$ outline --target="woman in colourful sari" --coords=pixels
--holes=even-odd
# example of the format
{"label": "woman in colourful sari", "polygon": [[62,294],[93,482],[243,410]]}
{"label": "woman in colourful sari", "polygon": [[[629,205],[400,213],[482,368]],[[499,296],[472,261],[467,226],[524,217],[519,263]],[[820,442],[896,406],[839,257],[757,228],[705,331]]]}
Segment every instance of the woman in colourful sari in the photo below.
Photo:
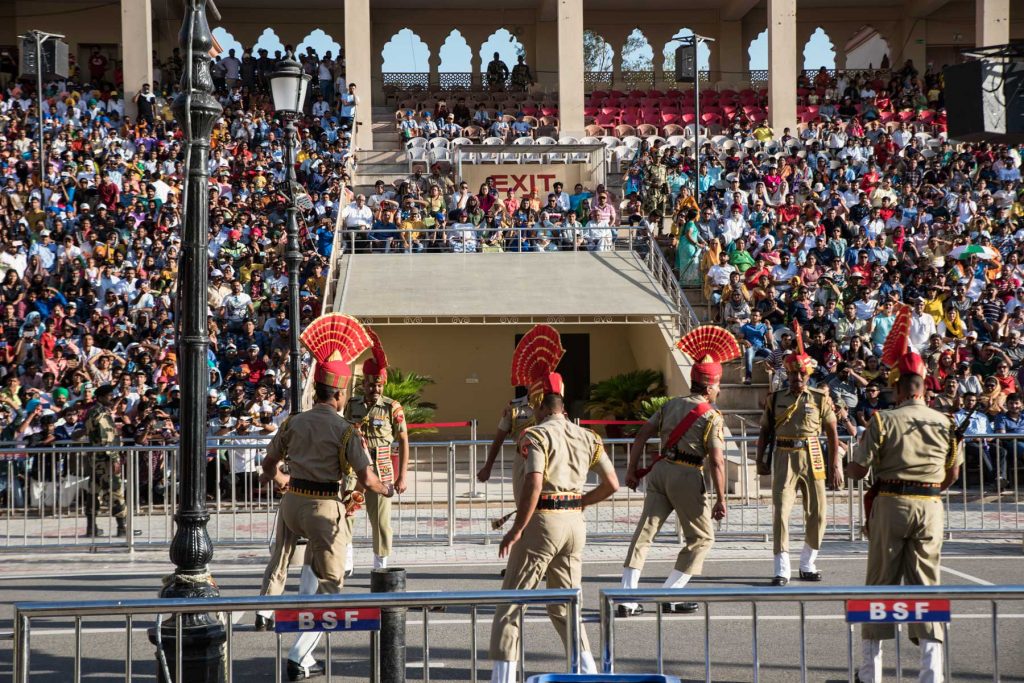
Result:
{"label": "woman in colourful sari", "polygon": [[689,209],[686,213],[686,221],[679,233],[676,254],[676,265],[679,275],[680,287],[691,287],[700,286],[702,279],[700,264],[700,254],[703,243],[700,237],[695,221],[698,212]]}

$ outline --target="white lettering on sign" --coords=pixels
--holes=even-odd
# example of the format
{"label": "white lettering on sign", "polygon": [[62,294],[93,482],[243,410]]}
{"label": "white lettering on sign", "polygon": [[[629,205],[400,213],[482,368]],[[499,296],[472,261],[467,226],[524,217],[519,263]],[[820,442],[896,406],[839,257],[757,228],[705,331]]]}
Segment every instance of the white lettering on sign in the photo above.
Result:
{"label": "white lettering on sign", "polygon": [[906,620],[909,615],[906,602],[894,602],[892,609],[894,619],[898,621]]}
{"label": "white lettering on sign", "polygon": [[338,622],[335,611],[325,611],[322,616],[323,630],[332,630],[337,627]]}
{"label": "white lettering on sign", "polygon": [[884,603],[871,602],[870,605],[870,614],[872,620],[884,620],[886,616],[886,607]]}
{"label": "white lettering on sign", "polygon": [[314,614],[311,612],[298,612],[298,626],[299,630],[310,630],[316,627],[316,620]]}
{"label": "white lettering on sign", "polygon": [[346,629],[351,629],[354,623],[358,621],[358,611],[345,611],[345,621]]}

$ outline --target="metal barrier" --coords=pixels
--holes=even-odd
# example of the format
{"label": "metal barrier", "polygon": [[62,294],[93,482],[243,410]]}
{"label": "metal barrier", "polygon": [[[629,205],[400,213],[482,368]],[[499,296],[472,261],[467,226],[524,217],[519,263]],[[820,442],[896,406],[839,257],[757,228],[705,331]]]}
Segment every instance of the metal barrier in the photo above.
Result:
{"label": "metal barrier", "polygon": [[[196,599],[148,599],[142,600],[20,603],[14,604],[14,683],[28,683],[31,671],[33,620],[72,620],[74,625],[73,675],[67,680],[79,683],[82,677],[83,637],[90,630],[83,627],[83,620],[91,617],[108,619],[97,629],[109,630],[110,617],[124,618],[126,637],[124,681],[132,681],[134,618],[140,616],[166,617],[174,620],[176,672],[182,672],[182,615],[202,613],[220,613],[226,632],[227,683],[233,682],[234,651],[233,642],[234,632],[232,614],[245,611],[318,609],[399,608],[421,610],[423,628],[422,659],[425,682],[430,680],[429,609],[436,607],[470,607],[470,643],[471,681],[477,681],[477,635],[478,611],[481,606],[523,605],[519,618],[520,636],[520,674],[525,680],[525,608],[536,606],[565,605],[569,611],[566,656],[567,672],[578,671],[580,648],[580,611],[581,591],[577,589],[538,589],[521,591],[425,592],[357,594],[324,594],[291,596]],[[275,680],[280,683],[282,666],[282,636],[277,633],[275,652]],[[332,633],[326,633],[326,681],[332,681]],[[379,651],[374,649],[371,666],[375,672],[379,661]],[[173,683],[189,683],[178,679]]]}
{"label": "metal barrier", "polygon": [[[0,549],[34,547],[73,548],[166,545],[173,535],[176,496],[175,445],[132,445],[119,447],[124,465],[127,535],[121,539],[113,535],[114,522],[108,505],[103,507],[99,524],[109,532],[105,538],[83,536],[89,482],[85,460],[105,450],[75,445],[54,449],[0,449],[0,480],[7,488],[0,512]],[[516,451],[512,443],[502,444],[488,482],[477,481],[480,448],[486,449],[490,441],[474,439],[411,443],[408,490],[393,500],[392,525],[398,542],[441,543],[498,541],[503,532],[492,528],[491,522],[514,510],[511,476]],[[967,439],[967,464],[958,483],[944,494],[946,533],[1013,537],[1024,531],[1020,486],[1024,436],[987,435]],[[258,483],[257,469],[267,441],[265,440],[211,442],[208,458],[209,531],[216,544],[253,546],[270,543],[279,495]],[[742,424],[739,435],[726,438],[725,469],[729,511],[716,530],[720,537],[770,538],[772,527],[770,478],[758,476],[754,462],[756,439]],[[629,539],[643,510],[643,483],[636,493],[624,487],[609,500],[584,512],[590,538]],[[828,535],[855,542],[863,525],[862,482],[850,482],[844,490],[828,492]],[[606,449],[620,475],[624,475],[631,439],[605,439]],[[367,517],[360,514],[355,529],[356,544],[365,544],[371,533]],[[795,505],[790,526],[797,535],[803,528],[802,511]],[[667,537],[676,534],[674,515],[661,532]],[[640,464],[648,464],[658,445],[652,441]]]}
{"label": "metal barrier", "polygon": [[[779,588],[768,591],[759,588],[661,589],[608,589],[601,591],[600,608],[603,672],[612,674],[615,669],[615,653],[616,631],[615,607],[621,603],[653,603],[657,605],[656,616],[655,656],[659,674],[664,672],[663,622],[660,604],[685,600],[704,604],[704,679],[710,683],[713,679],[711,671],[711,605],[727,603],[749,604],[751,608],[751,664],[755,683],[759,680],[758,606],[768,603],[797,603],[799,610],[800,679],[804,683],[808,680],[806,641],[807,603],[834,602],[855,599],[867,600],[910,599],[990,602],[993,681],[1000,681],[998,632],[999,601],[1024,601],[1024,585],[1002,586],[825,586],[810,588]],[[847,672],[849,683],[854,683],[854,624],[850,623],[847,630]],[[950,676],[951,667],[949,625],[947,625],[944,646],[946,680],[953,680]],[[901,672],[899,637],[901,625],[897,624],[896,655],[897,681]]]}

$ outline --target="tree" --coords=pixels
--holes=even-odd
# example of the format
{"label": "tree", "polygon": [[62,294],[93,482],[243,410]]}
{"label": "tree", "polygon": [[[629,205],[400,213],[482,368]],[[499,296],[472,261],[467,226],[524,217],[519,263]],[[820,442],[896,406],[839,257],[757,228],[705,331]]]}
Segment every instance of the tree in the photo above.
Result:
{"label": "tree", "polygon": [[584,70],[587,72],[600,72],[611,71],[612,67],[613,50],[610,45],[606,42],[602,36],[590,30],[584,31],[584,43],[583,47],[584,55]]}
{"label": "tree", "polygon": [[[407,424],[427,423],[433,421],[436,404],[428,402],[422,400],[422,393],[426,386],[435,383],[431,377],[420,375],[414,372],[404,372],[397,368],[388,367],[388,379],[383,390],[383,395],[399,402],[403,407]],[[437,432],[428,428],[427,430],[415,430],[419,433]]]}
{"label": "tree", "polygon": [[638,29],[634,29],[627,38],[622,50],[622,71],[651,71],[653,67],[653,51],[644,34]]}

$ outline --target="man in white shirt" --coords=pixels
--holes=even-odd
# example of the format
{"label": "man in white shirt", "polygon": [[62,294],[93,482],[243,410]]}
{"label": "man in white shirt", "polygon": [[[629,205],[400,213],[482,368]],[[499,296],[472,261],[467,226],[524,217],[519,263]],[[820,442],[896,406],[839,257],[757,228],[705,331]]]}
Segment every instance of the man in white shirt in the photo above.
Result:
{"label": "man in white shirt", "polygon": [[780,263],[772,268],[772,278],[777,290],[781,294],[785,294],[791,290],[791,279],[798,273],[798,267],[792,260],[791,255],[783,250],[780,254]]}
{"label": "man in white shirt", "polygon": [[736,267],[729,263],[729,255],[723,252],[720,256],[719,263],[710,267],[706,276],[713,290],[711,297],[711,303],[717,306],[721,301],[721,292],[724,287],[729,284],[730,274],[736,271]]}
{"label": "man in white shirt", "polygon": [[369,206],[366,205],[366,197],[362,193],[356,196],[355,201],[343,210],[342,215],[342,219],[344,228],[350,230],[367,230],[371,227],[373,220],[373,213]]}
{"label": "man in white shirt", "polygon": [[356,83],[349,83],[347,90],[341,97],[340,121],[342,128],[354,131],[356,120],[356,112],[359,99],[356,93]]}
{"label": "man in white shirt", "polygon": [[911,322],[909,335],[909,339],[912,349],[920,353],[924,353],[932,336],[937,333],[936,324],[932,314],[924,312],[924,307],[925,303],[923,298],[918,297],[912,302],[913,310],[911,314]]}

